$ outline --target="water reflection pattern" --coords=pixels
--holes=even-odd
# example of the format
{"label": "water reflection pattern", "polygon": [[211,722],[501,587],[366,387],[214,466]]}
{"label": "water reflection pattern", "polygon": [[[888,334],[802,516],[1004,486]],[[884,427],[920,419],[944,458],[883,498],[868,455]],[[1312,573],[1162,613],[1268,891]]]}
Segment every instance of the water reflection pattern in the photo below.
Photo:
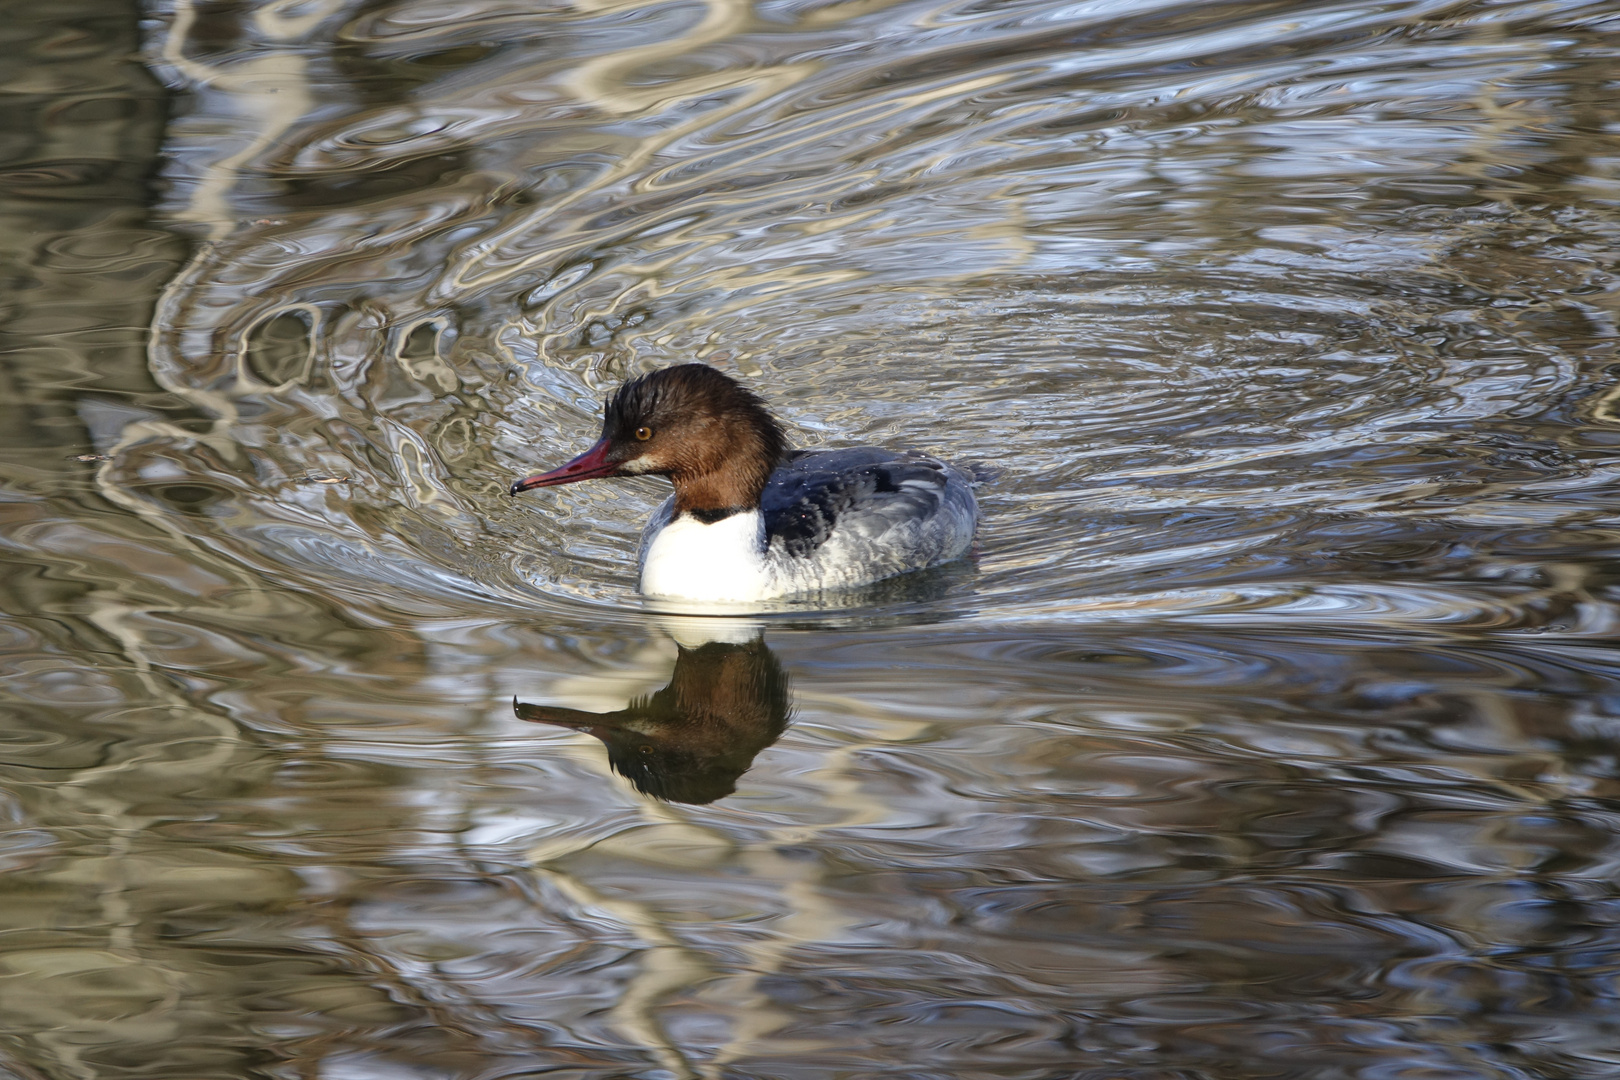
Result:
{"label": "water reflection pattern", "polygon": [[[143,32],[172,100],[134,63],[134,11],[69,3],[20,9],[0,233],[17,284],[5,315],[0,578],[0,1073],[31,1078],[624,1077],[1179,1080],[1600,1077],[1614,1075],[1619,678],[1614,657],[1617,25],[1609,3],[677,0],[153,3]],[[629,373],[696,357],[773,389],[804,445],[907,444],[995,466],[982,557],[827,614],[795,609],[735,642],[676,644],[631,597],[634,531],[660,493],[650,486],[572,492],[540,511],[497,494],[508,476],[562,455],[593,430],[599,395]],[[513,716],[515,695],[533,712],[589,722],[664,766],[638,775],[708,804],[645,798],[588,733]],[[163,206],[196,246],[142,216],[162,139]]]}
{"label": "water reflection pattern", "polygon": [[105,474],[135,509],[169,517],[181,501],[221,546],[272,574],[522,605],[623,604],[633,589],[630,553],[654,491],[574,491],[555,512],[503,505],[501,483],[581,440],[604,390],[654,365],[703,358],[769,384],[803,443],[917,444],[950,459],[995,455],[1010,479],[971,609],[981,618],[1273,612],[1406,624],[1611,626],[1578,582],[1547,600],[1501,596],[1520,559],[1587,547],[1607,522],[1590,498],[1613,481],[1611,431],[1528,424],[1558,403],[1601,397],[1614,336],[1611,217],[1595,210],[1611,182],[1592,141],[1605,53],[1600,6],[1021,4],[1017,6],[714,4],[624,4],[529,10],[504,5],[401,3],[374,10],[269,4],[236,17],[180,4],[158,40],[194,106],[171,130],[172,210],[214,237],[162,299],[152,351],[159,378],[218,420],[210,430],[132,440]]}

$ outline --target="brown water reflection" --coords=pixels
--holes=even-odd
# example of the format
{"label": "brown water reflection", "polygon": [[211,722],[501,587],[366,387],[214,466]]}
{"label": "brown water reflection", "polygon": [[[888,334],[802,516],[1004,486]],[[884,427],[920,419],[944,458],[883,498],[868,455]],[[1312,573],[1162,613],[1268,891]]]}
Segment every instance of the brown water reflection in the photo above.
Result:
{"label": "brown water reflection", "polygon": [[761,637],[750,641],[716,640],[677,646],[678,651],[667,687],[631,701],[625,709],[601,712],[513,701],[518,719],[584,731],[602,742],[613,770],[626,778],[642,793],[674,802],[707,804],[734,792],[737,778],[748,769],[759,752],[776,741],[787,726],[790,710],[788,686],[780,665]]}
{"label": "brown water reflection", "polygon": [[[0,445],[0,651],[0,1075],[8,1078],[863,1077],[1185,1080],[1610,1077],[1616,1058],[1616,427],[1617,98],[1613,6],[1593,3],[590,3],[157,3],[73,1],[15,16],[0,229],[8,271]],[[573,446],[623,374],[694,357],[720,364],[768,394],[806,445],[899,442],[994,466],[979,559],[857,599],[849,610],[779,612],[709,642],[633,597],[633,538],[658,489],[607,485],[526,507],[499,496],[506,477]]]}

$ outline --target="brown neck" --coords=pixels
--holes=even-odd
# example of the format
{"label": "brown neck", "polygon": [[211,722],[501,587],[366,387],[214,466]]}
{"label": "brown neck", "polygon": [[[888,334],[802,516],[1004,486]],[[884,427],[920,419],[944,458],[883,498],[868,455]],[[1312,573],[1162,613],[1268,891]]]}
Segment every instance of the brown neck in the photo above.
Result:
{"label": "brown neck", "polygon": [[664,471],[676,489],[675,513],[713,514],[717,520],[730,511],[758,509],[765,486],[786,451],[780,433],[768,416],[760,417],[761,424],[743,422],[735,418],[712,418],[695,427],[679,453],[672,455]]}
{"label": "brown neck", "polygon": [[674,511],[677,516],[685,512],[716,513],[721,511],[757,509],[767,476],[749,475],[747,470],[723,469],[695,476],[683,475],[672,476],[676,498]]}

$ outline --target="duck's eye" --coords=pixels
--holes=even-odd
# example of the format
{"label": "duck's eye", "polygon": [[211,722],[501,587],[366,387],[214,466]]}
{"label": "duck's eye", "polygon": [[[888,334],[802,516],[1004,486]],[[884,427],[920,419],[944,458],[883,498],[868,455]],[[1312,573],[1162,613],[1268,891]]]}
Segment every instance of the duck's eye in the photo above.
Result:
{"label": "duck's eye", "polygon": [[635,436],[638,441],[647,441],[652,437],[653,433],[652,428],[645,426],[640,426],[635,431]]}

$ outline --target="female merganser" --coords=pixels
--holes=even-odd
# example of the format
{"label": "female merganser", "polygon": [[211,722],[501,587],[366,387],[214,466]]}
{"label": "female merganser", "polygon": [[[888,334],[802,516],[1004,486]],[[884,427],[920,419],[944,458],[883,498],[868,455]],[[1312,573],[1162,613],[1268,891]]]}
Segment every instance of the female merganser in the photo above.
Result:
{"label": "female merganser", "polygon": [[661,369],[623,385],[605,404],[602,437],[589,450],[556,470],[513,482],[510,494],[608,476],[663,475],[676,489],[644,529],[640,547],[640,590],[648,596],[718,602],[745,602],[862,585],[955,559],[969,551],[978,512],[969,476],[960,469],[919,453],[866,447],[817,452],[789,450],[784,432],[759,397],[703,363]]}

